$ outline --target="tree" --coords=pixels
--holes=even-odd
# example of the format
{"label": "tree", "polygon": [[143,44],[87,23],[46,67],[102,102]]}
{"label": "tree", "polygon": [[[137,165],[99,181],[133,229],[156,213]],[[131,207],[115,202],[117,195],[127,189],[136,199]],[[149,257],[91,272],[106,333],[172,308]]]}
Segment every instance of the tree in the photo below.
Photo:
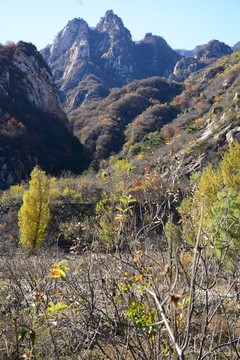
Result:
{"label": "tree", "polygon": [[203,207],[203,217],[202,228],[205,235],[202,240],[201,246],[205,246],[205,242],[207,242],[210,237],[212,246],[213,245],[217,252],[222,253],[222,251],[231,250],[233,251],[239,249],[239,244],[240,224],[239,220],[240,216],[240,198],[239,194],[240,182],[240,144],[236,141],[225,153],[218,167],[215,171],[212,166],[208,165],[200,176],[194,192],[191,196],[183,201],[179,209],[182,219],[182,225],[184,236],[188,241],[194,243],[198,232],[198,226],[201,210]]}
{"label": "tree", "polygon": [[46,230],[50,217],[49,202],[50,204],[50,184],[49,180],[44,171],[41,170],[39,166],[35,166],[31,173],[31,178],[29,184],[29,189],[23,196],[23,204],[20,209],[18,214],[19,220],[20,239],[20,243],[25,247],[29,249],[30,254],[34,253],[35,248],[42,245],[46,234]]}

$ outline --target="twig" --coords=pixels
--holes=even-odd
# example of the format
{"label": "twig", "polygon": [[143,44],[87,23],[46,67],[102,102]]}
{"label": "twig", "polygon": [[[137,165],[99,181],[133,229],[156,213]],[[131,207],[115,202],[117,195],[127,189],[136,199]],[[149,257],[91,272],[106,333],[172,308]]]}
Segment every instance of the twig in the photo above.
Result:
{"label": "twig", "polygon": [[182,350],[179,345],[175,338],[175,337],[167,319],[163,308],[155,292],[152,291],[147,288],[145,288],[146,292],[150,294],[153,298],[160,312],[162,318],[167,330],[173,344],[175,348],[180,360],[182,360],[184,359]]}
{"label": "twig", "polygon": [[202,360],[208,356],[210,354],[214,354],[212,353],[220,348],[234,344],[239,342],[239,339],[237,339],[239,338],[235,339],[226,343],[218,345],[210,351],[206,353],[202,356],[200,360]]}

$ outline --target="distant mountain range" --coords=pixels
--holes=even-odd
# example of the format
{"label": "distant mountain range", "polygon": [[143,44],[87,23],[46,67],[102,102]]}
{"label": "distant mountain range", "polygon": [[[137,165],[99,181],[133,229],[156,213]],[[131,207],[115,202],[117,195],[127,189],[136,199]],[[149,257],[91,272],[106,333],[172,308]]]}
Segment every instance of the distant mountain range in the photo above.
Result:
{"label": "distant mountain range", "polygon": [[67,111],[77,108],[81,104],[94,98],[102,98],[108,94],[110,88],[122,86],[136,79],[146,78],[152,76],[164,76],[168,77],[173,71],[175,65],[182,56],[172,49],[162,37],[153,35],[149,33],[145,35],[144,39],[136,43],[132,40],[130,32],[125,28],[121,19],[110,10],[101,19],[96,28],[90,28],[86,22],[82,19],[75,19],[69,22],[65,28],[56,36],[54,43],[41,51],[44,58],[52,70],[62,103]]}
{"label": "distant mountain range", "polygon": [[172,49],[162,37],[147,33],[143,39],[137,42],[133,42],[129,30],[125,28],[122,20],[110,10],[105,13],[95,28],[89,27],[85,20],[79,18],[71,20],[57,35],[52,45],[47,46],[41,53],[51,69],[56,83],[62,104],[67,112],[77,108],[82,104],[96,98],[102,98],[106,96],[111,88],[125,85],[135,79],[142,79],[152,76],[161,76],[168,77],[174,73],[174,80],[184,80],[191,72],[199,70],[218,58],[233,52],[230,46],[215,40],[206,45],[197,47],[193,52],[188,52],[187,60],[178,52]]}
{"label": "distant mountain range", "polygon": [[[173,50],[162,37],[148,33],[142,40],[135,42],[119,17],[109,10],[100,20],[96,28],[92,28],[82,19],[73,19],[57,35],[52,45],[48,45],[39,54],[34,45],[21,42],[0,47],[0,189],[27,178],[33,166],[37,163],[50,174],[58,174],[65,170],[79,172],[91,162],[108,157],[112,153],[120,152],[124,155],[132,156],[152,145],[164,146],[164,126],[171,123],[173,130],[179,127],[180,133],[193,125],[197,115],[201,117],[220,107],[220,111],[213,116],[223,116],[225,109],[238,93],[239,72],[228,70],[238,68],[239,58],[232,53],[240,47],[238,42],[233,48],[217,40],[212,40],[208,44],[196,47],[192,52],[181,50]],[[194,89],[194,104],[188,95],[189,88]],[[180,126],[175,125],[179,119],[183,119]]]}

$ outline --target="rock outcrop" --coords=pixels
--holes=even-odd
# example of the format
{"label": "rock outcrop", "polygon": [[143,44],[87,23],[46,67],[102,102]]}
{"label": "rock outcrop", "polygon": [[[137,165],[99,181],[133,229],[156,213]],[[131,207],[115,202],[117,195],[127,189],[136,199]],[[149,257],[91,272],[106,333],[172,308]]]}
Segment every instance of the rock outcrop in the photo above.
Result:
{"label": "rock outcrop", "polygon": [[28,43],[20,42],[17,44],[10,44],[0,47],[0,164],[0,189],[5,188],[22,180],[27,178],[33,166],[38,163],[42,168],[51,173],[57,173],[65,169],[73,170],[78,168],[77,153],[81,154],[81,145],[71,132],[69,124],[63,111],[56,91],[51,72],[34,45]]}
{"label": "rock outcrop", "polygon": [[232,47],[233,51],[235,51],[240,50],[240,41],[238,42]]}
{"label": "rock outcrop", "polygon": [[121,19],[110,10],[101,19],[95,28],[90,28],[84,20],[79,18],[71,20],[64,29],[60,31],[52,45],[45,48],[41,53],[51,68],[59,92],[60,98],[66,110],[70,111],[77,108],[82,104],[94,98],[98,99],[107,96],[110,88],[122,86],[136,79],[140,79],[152,76],[168,76],[172,71],[176,63],[180,59],[180,55],[172,49],[163,38],[147,33],[143,40],[138,42],[134,42],[128,29],[125,28]]}
{"label": "rock outcrop", "polygon": [[202,69],[207,66],[213,63],[218,59],[224,56],[229,55],[234,51],[230,47],[224,43],[217,40],[213,40],[205,45],[196,47],[192,52],[191,56],[185,56],[178,61],[174,68],[172,78],[179,81],[183,81],[188,78],[188,76],[192,73]]}
{"label": "rock outcrop", "polygon": [[233,51],[230,46],[229,46],[224,43],[217,40],[212,40],[205,45],[200,48],[196,53],[195,51],[194,57],[199,61],[205,61],[211,59],[218,59],[226,55],[230,55]]}

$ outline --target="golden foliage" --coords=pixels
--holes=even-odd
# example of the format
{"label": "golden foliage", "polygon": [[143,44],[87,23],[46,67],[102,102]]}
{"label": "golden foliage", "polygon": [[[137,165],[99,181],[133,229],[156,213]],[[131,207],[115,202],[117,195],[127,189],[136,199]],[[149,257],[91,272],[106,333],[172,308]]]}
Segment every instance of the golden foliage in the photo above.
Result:
{"label": "golden foliage", "polygon": [[33,253],[34,249],[42,245],[46,233],[46,229],[50,218],[50,212],[49,207],[50,197],[49,193],[50,191],[49,180],[44,171],[42,171],[37,165],[31,173],[31,177],[29,189],[30,190],[26,191],[23,197],[23,204],[19,211],[19,221],[20,239],[20,243],[30,251],[30,253]]}

